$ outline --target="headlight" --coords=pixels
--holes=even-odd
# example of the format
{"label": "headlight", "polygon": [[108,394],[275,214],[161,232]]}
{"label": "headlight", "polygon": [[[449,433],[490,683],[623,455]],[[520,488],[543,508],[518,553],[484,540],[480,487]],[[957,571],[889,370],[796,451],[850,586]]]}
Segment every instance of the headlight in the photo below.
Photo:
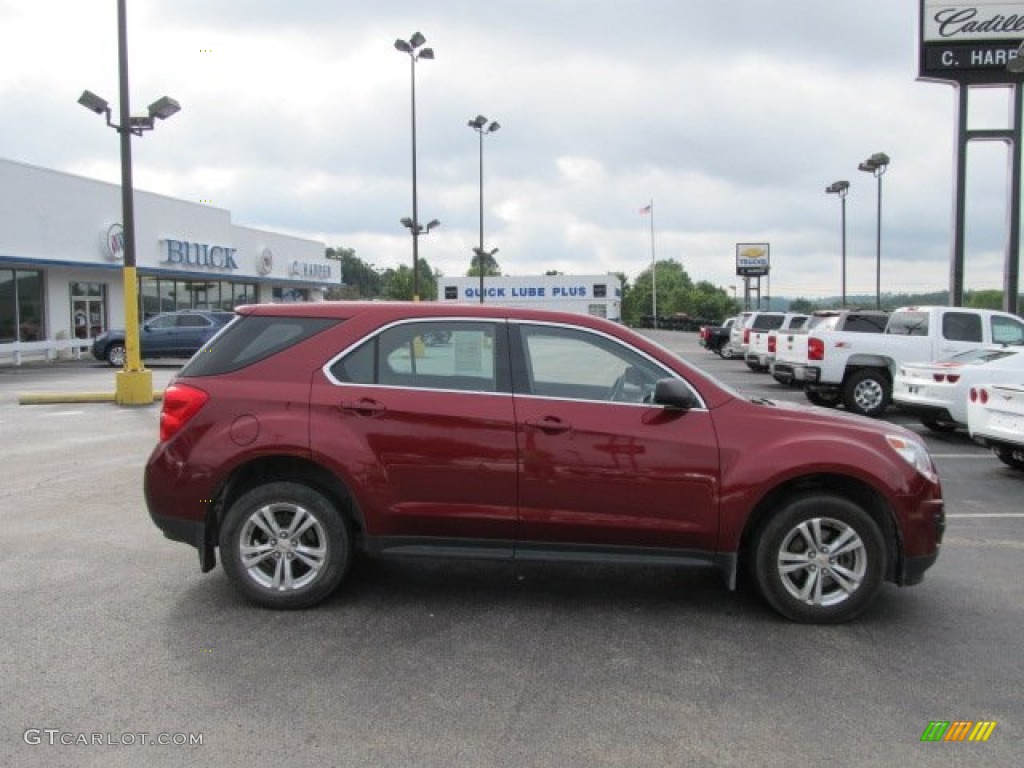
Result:
{"label": "headlight", "polygon": [[933,480],[937,479],[937,473],[927,449],[921,442],[901,436],[889,434],[885,436],[886,441],[893,450],[922,474]]}

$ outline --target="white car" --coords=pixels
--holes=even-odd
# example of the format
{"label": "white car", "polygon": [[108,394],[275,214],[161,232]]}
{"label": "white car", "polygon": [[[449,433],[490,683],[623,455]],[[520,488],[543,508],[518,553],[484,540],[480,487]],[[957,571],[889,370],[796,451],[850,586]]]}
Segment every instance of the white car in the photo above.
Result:
{"label": "white car", "polygon": [[905,363],[900,367],[893,383],[893,401],[900,409],[918,416],[924,425],[933,431],[948,432],[967,425],[967,408],[968,392],[972,386],[1024,381],[1024,344],[992,346],[966,352],[936,362]]}
{"label": "white car", "polygon": [[[980,385],[969,389],[967,408],[967,420],[969,433],[976,442],[991,448],[994,454],[1005,464],[1019,470],[1024,470],[1024,383]],[[1017,382],[1024,382],[1023,377]]]}

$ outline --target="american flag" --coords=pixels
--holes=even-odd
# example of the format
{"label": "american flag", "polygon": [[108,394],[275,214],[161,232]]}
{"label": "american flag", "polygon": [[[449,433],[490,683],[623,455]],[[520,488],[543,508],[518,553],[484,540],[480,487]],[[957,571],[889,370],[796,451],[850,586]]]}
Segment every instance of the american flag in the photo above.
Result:
{"label": "american flag", "polygon": [[653,205],[649,204],[639,209],[639,214],[643,215],[651,213],[652,206]]}

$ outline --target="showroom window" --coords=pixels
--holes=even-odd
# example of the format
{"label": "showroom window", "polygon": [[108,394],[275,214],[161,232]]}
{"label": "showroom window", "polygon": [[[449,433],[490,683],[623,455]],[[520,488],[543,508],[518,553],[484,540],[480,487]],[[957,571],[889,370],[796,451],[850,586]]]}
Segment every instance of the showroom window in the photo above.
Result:
{"label": "showroom window", "polygon": [[18,341],[38,341],[45,340],[43,274],[41,270],[24,270],[0,269],[0,343]]}
{"label": "showroom window", "polygon": [[240,305],[256,303],[257,290],[255,283],[242,283],[227,281],[168,279],[151,276],[141,276],[139,282],[140,309],[144,321],[160,313],[189,309],[195,309],[217,311],[229,311]]}

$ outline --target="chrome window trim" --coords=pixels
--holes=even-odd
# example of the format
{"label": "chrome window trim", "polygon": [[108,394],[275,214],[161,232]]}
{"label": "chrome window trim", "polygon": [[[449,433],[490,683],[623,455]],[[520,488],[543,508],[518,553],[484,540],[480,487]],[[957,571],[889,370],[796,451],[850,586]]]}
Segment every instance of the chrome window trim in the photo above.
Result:
{"label": "chrome window trim", "polygon": [[326,379],[335,386],[343,387],[354,386],[401,390],[406,391],[411,390],[441,392],[455,392],[463,394],[502,395],[512,396],[512,392],[483,392],[472,390],[421,388],[406,387],[387,384],[362,384],[340,381],[332,374],[330,369],[341,359],[366,342],[395,327],[412,324],[443,322],[454,322],[498,324],[504,324],[508,321],[504,318],[453,316],[405,318],[380,326],[349,345],[329,360],[321,369]]}
{"label": "chrome window trim", "polygon": [[[614,343],[623,348],[635,353],[666,373],[666,378],[671,378],[683,381],[697,400],[699,405],[692,410],[708,410],[706,404],[698,391],[684,378],[661,362],[643,350],[632,346],[612,335],[597,329],[557,322],[516,318],[511,318],[507,321],[511,324],[553,327],[596,335]],[[523,393],[516,396],[527,398],[592,403],[604,403],[610,405],[625,405],[648,408],[655,407],[665,407],[647,403],[629,403],[571,398],[550,397]]]}
{"label": "chrome window trim", "polygon": [[411,324],[449,322],[500,324],[526,326],[545,326],[596,335],[640,356],[665,373],[667,377],[685,382],[699,404],[690,410],[697,411],[708,411],[707,406],[702,396],[686,379],[643,350],[632,346],[612,335],[600,330],[582,326],[553,321],[485,316],[430,316],[396,320],[377,328],[346,347],[322,366],[321,371],[326,379],[335,387],[368,387],[387,390],[431,392],[471,395],[527,398],[531,399],[581,403],[595,403],[614,406],[623,406],[643,408],[667,408],[651,403],[633,403],[544,396],[525,393],[503,392],[488,392],[473,390],[404,387],[388,384],[362,384],[340,381],[331,372],[331,368],[341,359],[366,342],[394,327]]}

